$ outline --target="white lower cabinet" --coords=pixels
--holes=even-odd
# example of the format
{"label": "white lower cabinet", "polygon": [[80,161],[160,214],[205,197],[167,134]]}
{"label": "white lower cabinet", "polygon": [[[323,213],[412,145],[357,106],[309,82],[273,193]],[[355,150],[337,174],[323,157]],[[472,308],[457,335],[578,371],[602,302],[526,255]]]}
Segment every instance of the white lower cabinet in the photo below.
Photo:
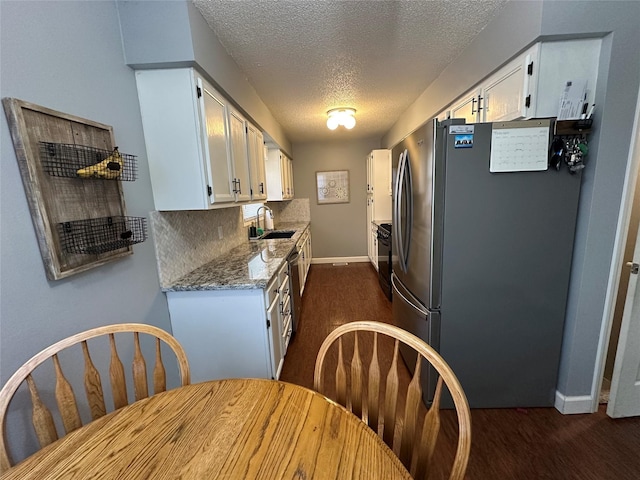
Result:
{"label": "white lower cabinet", "polygon": [[288,344],[291,337],[291,305],[288,266],[286,262],[265,289],[238,289],[168,292],[167,296],[173,335],[182,345],[189,360],[192,383],[221,378],[279,378]]}
{"label": "white lower cabinet", "polygon": [[309,229],[301,236],[301,237],[297,244],[297,249],[300,256],[298,262],[300,289],[300,295],[303,294],[312,258],[311,239],[311,234]]}
{"label": "white lower cabinet", "polygon": [[369,222],[370,229],[368,235],[368,253],[369,259],[372,264],[377,271],[378,269],[378,256],[377,231],[378,229],[376,224]]}

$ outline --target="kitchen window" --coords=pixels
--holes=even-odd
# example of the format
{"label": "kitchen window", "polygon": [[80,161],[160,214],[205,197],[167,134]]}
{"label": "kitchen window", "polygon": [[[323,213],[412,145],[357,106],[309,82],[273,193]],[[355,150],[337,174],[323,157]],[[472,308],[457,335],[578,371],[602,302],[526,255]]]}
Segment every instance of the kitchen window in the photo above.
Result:
{"label": "kitchen window", "polygon": [[242,209],[243,215],[244,225],[247,226],[256,221],[257,216],[257,212],[260,207],[264,205],[263,203],[253,203],[255,204],[242,205]]}

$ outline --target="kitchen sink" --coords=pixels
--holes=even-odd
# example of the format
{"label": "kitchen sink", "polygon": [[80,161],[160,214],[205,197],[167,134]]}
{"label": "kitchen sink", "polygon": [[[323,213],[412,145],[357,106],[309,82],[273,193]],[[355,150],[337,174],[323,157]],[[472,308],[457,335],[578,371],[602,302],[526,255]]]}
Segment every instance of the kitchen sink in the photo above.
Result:
{"label": "kitchen sink", "polygon": [[262,236],[261,239],[284,239],[291,238],[295,233],[295,231],[272,231]]}

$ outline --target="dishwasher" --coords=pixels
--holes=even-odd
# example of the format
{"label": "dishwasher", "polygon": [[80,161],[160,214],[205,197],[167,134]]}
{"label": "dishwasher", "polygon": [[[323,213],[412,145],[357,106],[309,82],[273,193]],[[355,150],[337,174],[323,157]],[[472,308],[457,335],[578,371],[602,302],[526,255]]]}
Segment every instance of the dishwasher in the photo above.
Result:
{"label": "dishwasher", "polygon": [[301,301],[300,287],[299,260],[300,254],[296,247],[287,258],[289,269],[290,287],[290,291],[292,306],[291,313],[292,311],[292,335],[295,334],[300,316],[302,304]]}

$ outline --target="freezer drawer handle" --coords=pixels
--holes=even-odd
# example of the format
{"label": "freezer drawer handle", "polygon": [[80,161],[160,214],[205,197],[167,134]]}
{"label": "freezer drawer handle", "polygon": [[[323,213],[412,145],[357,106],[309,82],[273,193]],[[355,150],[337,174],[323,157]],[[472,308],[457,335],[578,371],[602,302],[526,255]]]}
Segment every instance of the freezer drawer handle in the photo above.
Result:
{"label": "freezer drawer handle", "polygon": [[416,305],[404,295],[402,294],[396,285],[394,278],[396,278],[394,274],[392,274],[391,279],[392,286],[394,291],[409,305],[420,314],[425,316],[428,317],[428,312],[421,308]]}

